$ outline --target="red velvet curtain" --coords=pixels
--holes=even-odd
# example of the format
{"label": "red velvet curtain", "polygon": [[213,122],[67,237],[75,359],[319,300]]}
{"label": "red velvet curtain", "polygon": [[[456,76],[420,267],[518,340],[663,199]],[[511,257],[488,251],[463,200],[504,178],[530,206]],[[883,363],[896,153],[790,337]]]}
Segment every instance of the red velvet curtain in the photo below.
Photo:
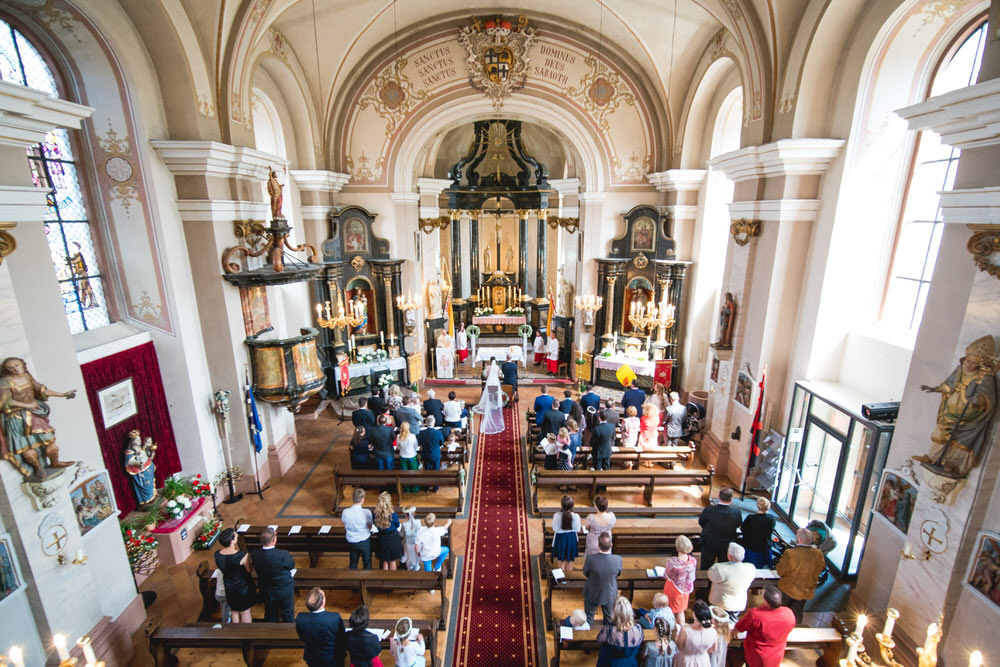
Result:
{"label": "red velvet curtain", "polygon": [[[155,349],[149,342],[83,365],[81,369],[103,456],[104,464],[108,471],[120,511],[123,516],[136,508],[136,501],[123,465],[123,454],[127,444],[127,433],[133,429],[138,429],[144,438],[150,435],[157,446],[155,458],[157,488],[161,486],[165,478],[181,469]],[[138,413],[105,430],[98,397],[98,391],[131,377]]]}

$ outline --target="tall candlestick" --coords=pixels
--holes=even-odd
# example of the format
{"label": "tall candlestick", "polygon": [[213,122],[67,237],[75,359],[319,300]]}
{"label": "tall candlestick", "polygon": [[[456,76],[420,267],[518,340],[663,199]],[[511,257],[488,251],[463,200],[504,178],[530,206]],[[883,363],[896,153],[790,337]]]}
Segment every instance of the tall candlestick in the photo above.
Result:
{"label": "tall candlestick", "polygon": [[847,638],[848,650],[846,661],[847,667],[854,667],[857,657],[859,642],[854,639],[854,635],[852,635]]}
{"label": "tall candlestick", "polygon": [[17,646],[12,646],[9,650],[8,655],[12,663],[13,667],[25,667],[22,650]]}
{"label": "tall candlestick", "polygon": [[888,608],[887,611],[885,624],[882,633],[886,638],[891,638],[895,622],[899,615],[897,610],[893,608]]}
{"label": "tall candlestick", "polygon": [[60,661],[67,661],[70,657],[65,636],[62,634],[53,634],[53,644],[56,649]]}

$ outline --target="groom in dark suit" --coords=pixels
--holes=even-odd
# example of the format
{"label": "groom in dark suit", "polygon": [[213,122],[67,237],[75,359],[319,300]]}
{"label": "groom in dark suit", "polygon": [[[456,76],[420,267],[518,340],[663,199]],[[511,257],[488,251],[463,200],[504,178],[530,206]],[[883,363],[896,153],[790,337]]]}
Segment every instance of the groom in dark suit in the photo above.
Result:
{"label": "groom in dark suit", "polygon": [[513,362],[509,352],[506,357],[506,361],[502,364],[500,369],[502,377],[503,384],[512,386],[513,395],[512,400],[518,401],[518,374],[516,362]]}
{"label": "groom in dark suit", "polygon": [[325,611],[325,595],[320,588],[315,587],[309,591],[306,603],[307,611],[299,613],[295,621],[297,633],[304,645],[303,657],[308,667],[342,667],[345,659],[345,629],[340,614]]}

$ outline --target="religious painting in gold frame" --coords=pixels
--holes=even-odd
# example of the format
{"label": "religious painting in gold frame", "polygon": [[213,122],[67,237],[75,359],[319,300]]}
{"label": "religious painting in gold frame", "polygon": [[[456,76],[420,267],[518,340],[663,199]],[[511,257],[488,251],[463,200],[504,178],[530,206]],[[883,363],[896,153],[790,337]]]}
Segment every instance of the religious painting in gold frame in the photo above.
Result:
{"label": "religious painting in gold frame", "polygon": [[643,216],[636,220],[632,226],[630,242],[630,250],[633,252],[654,252],[656,241],[656,226],[653,220],[647,216]]}
{"label": "religious painting in gold frame", "polygon": [[357,218],[351,218],[344,223],[343,230],[343,247],[345,253],[352,253],[369,254],[369,246],[366,227],[363,221]]}
{"label": "religious painting in gold frame", "polygon": [[986,531],[981,531],[978,536],[976,548],[972,556],[966,581],[966,585],[995,606],[1000,608],[1000,579],[994,574],[1000,570],[1000,534]]}

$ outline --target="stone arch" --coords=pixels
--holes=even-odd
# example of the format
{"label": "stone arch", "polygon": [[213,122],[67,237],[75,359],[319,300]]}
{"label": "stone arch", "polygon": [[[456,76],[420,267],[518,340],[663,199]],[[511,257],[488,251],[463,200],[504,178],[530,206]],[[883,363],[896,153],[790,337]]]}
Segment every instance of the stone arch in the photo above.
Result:
{"label": "stone arch", "polygon": [[263,74],[280,94],[284,110],[291,121],[286,129],[286,142],[291,141],[294,146],[294,155],[290,153],[288,157],[296,169],[315,169],[322,164],[318,125],[315,108],[301,67],[293,55],[288,54],[284,57],[271,51],[264,51],[256,57],[254,80]]}
{"label": "stone arch", "polygon": [[715,117],[710,111],[714,101],[716,108],[718,101],[736,87],[744,87],[742,73],[737,62],[731,54],[720,53],[717,57],[710,59],[710,54],[699,64],[697,83],[692,88],[692,93],[687,96],[678,139],[683,139],[679,168],[703,168],[705,160],[709,158],[712,127]]}

